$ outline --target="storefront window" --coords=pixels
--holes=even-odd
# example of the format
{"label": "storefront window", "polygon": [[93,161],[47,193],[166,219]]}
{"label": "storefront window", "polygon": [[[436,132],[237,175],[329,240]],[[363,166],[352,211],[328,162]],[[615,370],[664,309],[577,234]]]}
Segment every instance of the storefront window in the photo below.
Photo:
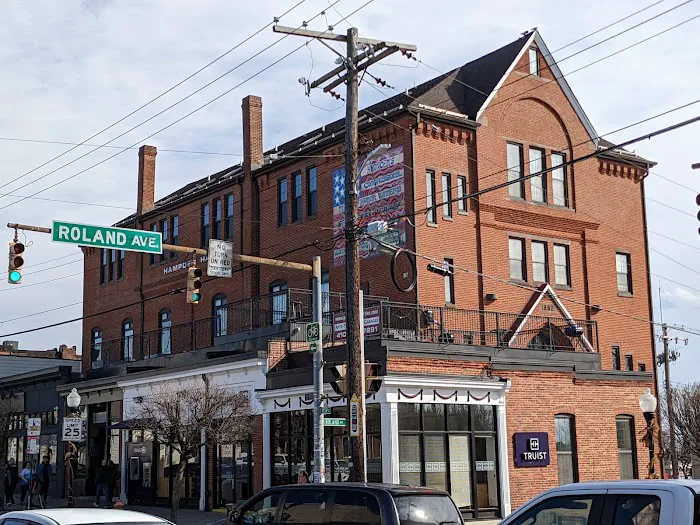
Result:
{"label": "storefront window", "polygon": [[252,447],[250,441],[241,443],[220,445],[218,454],[219,458],[220,501],[221,505],[240,502],[245,500],[252,496],[253,492],[252,480],[253,470],[253,466]]}
{"label": "storefront window", "polygon": [[[313,410],[272,413],[272,449],[274,460],[272,482],[274,486],[298,482],[298,474],[303,471],[310,475],[314,470],[313,451]],[[350,454],[346,427],[325,427],[326,477],[327,481],[348,481],[350,474],[349,464]],[[369,482],[382,482],[381,442],[381,413],[379,404],[369,404],[365,407],[367,455],[367,476]],[[334,407],[329,417],[338,418],[347,418],[347,407]]]}
{"label": "storefront window", "polygon": [[476,518],[495,517],[499,512],[498,481],[498,465],[496,441],[495,407],[487,405],[456,405],[399,403],[399,472],[401,484],[432,487],[449,491],[460,509]]}

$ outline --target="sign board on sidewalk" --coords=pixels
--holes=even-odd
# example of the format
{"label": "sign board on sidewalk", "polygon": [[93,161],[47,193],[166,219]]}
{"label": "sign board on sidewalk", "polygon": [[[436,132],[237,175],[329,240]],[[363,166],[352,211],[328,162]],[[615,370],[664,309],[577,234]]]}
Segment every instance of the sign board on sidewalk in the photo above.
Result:
{"label": "sign board on sidewalk", "polygon": [[349,433],[350,437],[359,437],[359,399],[356,394],[353,394],[350,403],[350,429]]}
{"label": "sign board on sidewalk", "polygon": [[233,247],[233,243],[214,239],[210,239],[208,248],[207,275],[213,277],[221,277],[232,278]]}
{"label": "sign board on sidewalk", "polygon": [[[371,336],[379,335],[381,330],[381,308],[377,306],[365,308],[364,313],[364,332],[365,338]],[[335,313],[333,316],[333,339],[337,342],[344,342],[347,338],[347,334],[346,313]]]}
{"label": "sign board on sidewalk", "polygon": [[30,436],[32,437],[28,437],[27,441],[28,447],[28,453],[31,455],[35,454],[39,454],[40,450],[39,445],[39,437],[37,436]]}
{"label": "sign board on sidewalk", "polygon": [[27,418],[27,437],[39,437],[41,433],[41,418]]}
{"label": "sign board on sidewalk", "polygon": [[306,328],[306,342],[311,343],[320,341],[321,328],[319,323],[309,323]]}
{"label": "sign board on sidewalk", "polygon": [[56,242],[110,249],[157,254],[162,253],[162,233],[153,231],[90,225],[67,222],[54,220],[52,227],[52,241]]}
{"label": "sign board on sidewalk", "polygon": [[79,442],[83,441],[83,436],[82,429],[83,431],[82,419],[79,417],[63,417],[62,440],[65,441],[74,441]]}

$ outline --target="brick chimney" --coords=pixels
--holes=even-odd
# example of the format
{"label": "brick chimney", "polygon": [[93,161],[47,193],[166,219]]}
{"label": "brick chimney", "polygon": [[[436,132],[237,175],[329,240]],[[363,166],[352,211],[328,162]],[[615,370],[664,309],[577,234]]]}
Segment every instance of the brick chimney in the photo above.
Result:
{"label": "brick chimney", "polygon": [[243,160],[244,172],[248,173],[263,165],[262,99],[257,96],[249,95],[243,99],[242,105],[243,127],[243,150],[244,158]]}
{"label": "brick chimney", "polygon": [[156,146],[142,145],[139,150],[137,209],[136,214],[139,216],[154,209],[155,181],[155,159],[157,154],[157,150]]}

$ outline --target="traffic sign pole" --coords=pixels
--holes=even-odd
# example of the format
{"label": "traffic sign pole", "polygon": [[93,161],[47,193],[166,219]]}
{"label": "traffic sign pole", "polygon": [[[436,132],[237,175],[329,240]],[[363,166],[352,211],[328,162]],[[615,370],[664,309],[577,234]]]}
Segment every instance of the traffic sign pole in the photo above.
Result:
{"label": "traffic sign pole", "polygon": [[[316,344],[317,348],[313,356],[313,368],[314,402],[313,408],[314,424],[314,456],[313,481],[317,483],[325,483],[324,421],[325,417],[322,410],[324,381],[323,376],[323,308],[322,277],[321,260],[319,256],[314,256],[312,268],[313,284],[313,328],[307,326],[307,342]],[[309,341],[310,337],[316,340]]]}

